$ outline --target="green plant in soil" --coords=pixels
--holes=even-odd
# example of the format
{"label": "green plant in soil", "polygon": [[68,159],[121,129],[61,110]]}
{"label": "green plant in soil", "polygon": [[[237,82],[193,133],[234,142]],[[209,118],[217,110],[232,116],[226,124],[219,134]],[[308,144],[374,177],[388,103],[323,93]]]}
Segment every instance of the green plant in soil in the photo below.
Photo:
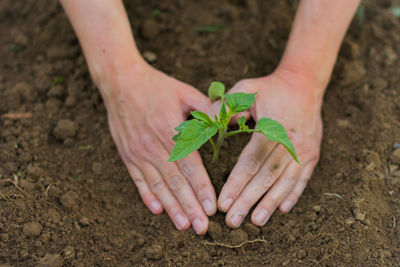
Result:
{"label": "green plant in soil", "polygon": [[[199,149],[203,144],[209,141],[213,149],[213,163],[215,163],[218,159],[220,149],[223,142],[226,138],[239,133],[251,133],[258,132],[264,134],[270,141],[278,142],[285,147],[295,160],[299,163],[295,150],[284,127],[278,122],[268,118],[261,118],[257,121],[255,129],[250,129],[246,124],[246,119],[244,116],[239,118],[237,122],[239,129],[228,132],[228,125],[233,115],[250,109],[254,102],[256,93],[249,94],[240,92],[239,93],[225,94],[225,86],[220,82],[213,81],[208,90],[209,98],[214,101],[220,99],[221,105],[219,116],[215,115],[214,121],[205,113],[198,111],[191,111],[193,119],[185,121],[175,128],[178,132],[173,138],[176,143],[172,151],[168,161],[175,161],[184,158],[192,152]],[[216,142],[212,139],[217,134]]]}

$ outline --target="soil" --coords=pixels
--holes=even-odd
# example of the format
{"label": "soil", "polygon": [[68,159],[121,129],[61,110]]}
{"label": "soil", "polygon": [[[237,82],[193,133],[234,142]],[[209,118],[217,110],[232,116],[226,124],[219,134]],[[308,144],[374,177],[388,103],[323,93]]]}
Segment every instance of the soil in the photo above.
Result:
{"label": "soil", "polygon": [[[104,105],[97,90],[91,81],[77,40],[69,23],[58,2],[53,0],[11,1],[1,0],[0,8],[0,193],[0,266],[164,266],[333,266],[398,266],[400,261],[400,70],[399,66],[400,36],[400,20],[388,10],[396,1],[371,1],[365,4],[365,19],[355,18],[343,44],[323,105],[324,135],[320,162],[308,186],[296,207],[287,216],[276,212],[265,228],[254,227],[247,217],[243,226],[236,230],[229,229],[224,222],[224,215],[219,213],[211,218],[210,233],[204,236],[196,236],[192,230],[181,232],[175,230],[167,215],[154,216],[146,209],[119,156],[109,133]],[[219,80],[231,86],[240,79],[265,75],[275,68],[283,51],[297,5],[296,1],[231,0],[215,1],[174,0],[170,1],[140,0],[126,3],[138,46],[155,67],[204,91],[211,80]],[[211,149],[207,146],[200,151],[218,193],[249,137],[235,136],[224,145],[218,167],[211,167]],[[237,247],[240,242],[260,240]]]}

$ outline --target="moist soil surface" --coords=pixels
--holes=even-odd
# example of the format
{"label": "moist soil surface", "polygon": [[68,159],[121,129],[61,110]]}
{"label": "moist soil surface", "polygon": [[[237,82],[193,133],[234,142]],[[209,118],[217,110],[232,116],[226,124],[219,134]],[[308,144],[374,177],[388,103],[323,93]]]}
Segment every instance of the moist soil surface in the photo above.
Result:
{"label": "moist soil surface", "polygon": [[[1,266],[280,266],[398,266],[400,260],[400,150],[396,150],[400,145],[400,20],[390,12],[391,1],[373,1],[365,3],[363,11],[353,22],[343,44],[322,108],[324,131],[320,161],[308,186],[295,208],[287,215],[276,212],[265,226],[260,228],[253,226],[248,217],[240,229],[232,230],[224,224],[224,214],[218,213],[210,219],[210,232],[204,236],[196,236],[192,230],[176,231],[166,214],[153,216],[144,205],[120,158],[109,133],[105,109],[98,91],[91,81],[78,41],[58,1],[50,0],[17,1],[2,0],[0,6],[0,260]],[[295,1],[228,0],[220,1],[171,1],[139,0],[126,3],[139,49],[155,67],[206,92],[206,88],[212,80],[219,80],[231,86],[241,79],[266,75],[276,68],[285,45],[297,5]],[[211,165],[211,148],[206,146],[200,150],[203,160],[218,193],[249,138],[243,135],[229,139],[223,149],[217,166]],[[263,242],[248,242],[239,247],[228,247],[261,238]]]}

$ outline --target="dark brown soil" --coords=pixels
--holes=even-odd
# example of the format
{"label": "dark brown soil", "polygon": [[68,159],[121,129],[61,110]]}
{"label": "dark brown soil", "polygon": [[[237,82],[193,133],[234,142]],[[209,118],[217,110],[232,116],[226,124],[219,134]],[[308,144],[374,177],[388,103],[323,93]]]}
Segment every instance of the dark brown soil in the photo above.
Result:
{"label": "dark brown soil", "polygon": [[[391,4],[389,0],[368,2],[364,24],[355,18],[342,49],[323,104],[324,133],[321,160],[304,194],[292,212],[286,215],[276,213],[265,227],[259,228],[251,225],[249,219],[239,230],[231,230],[224,223],[224,214],[218,214],[212,218],[210,235],[199,237],[191,230],[179,233],[166,215],[154,216],[144,206],[112,142],[106,120],[106,112],[99,94],[90,79],[78,42],[66,17],[57,1],[51,0],[16,1],[0,0],[0,11],[0,262],[1,266],[159,266],[306,266],[314,265],[335,266],[398,266],[400,261],[400,154],[393,148],[400,146],[400,20],[387,11]],[[156,67],[204,91],[211,80],[219,80],[231,85],[243,78],[265,75],[276,67],[284,47],[296,7],[292,1],[254,0],[194,1],[169,1],[142,0],[126,2],[139,48]],[[210,168],[211,150],[207,147],[200,150],[218,193],[248,138],[239,136],[229,140],[222,152],[218,168]],[[259,238],[266,241],[245,244],[240,248],[215,246],[215,242],[233,246]],[[201,32],[199,26],[218,25],[217,32]]]}

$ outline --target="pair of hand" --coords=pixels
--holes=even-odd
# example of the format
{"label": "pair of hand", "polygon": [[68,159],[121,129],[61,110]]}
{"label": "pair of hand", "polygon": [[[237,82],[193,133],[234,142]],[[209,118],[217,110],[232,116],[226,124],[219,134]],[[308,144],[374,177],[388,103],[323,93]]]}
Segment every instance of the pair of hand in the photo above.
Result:
{"label": "pair of hand", "polygon": [[284,148],[256,133],[242,152],[237,163],[222,190],[217,202],[215,192],[197,151],[177,162],[167,161],[174,144],[172,137],[176,134],[175,127],[184,121],[191,110],[197,110],[207,113],[213,109],[213,105],[207,97],[191,86],[170,77],[146,64],[139,67],[129,67],[119,70],[111,80],[102,82],[98,85],[103,93],[103,97],[107,108],[110,130],[119,152],[146,206],[155,214],[160,214],[165,210],[178,230],[185,230],[192,226],[197,234],[205,234],[208,228],[208,216],[214,215],[218,207],[222,212],[227,212],[226,221],[230,227],[238,227],[253,205],[262,198],[252,215],[252,223],[263,226],[278,206],[282,212],[288,212],[295,204],[302,193],[318,161],[322,129],[320,113],[321,100],[314,96],[306,80],[292,72],[280,71],[263,78],[243,80],[233,87],[231,91],[258,92],[255,104],[251,111],[251,115],[256,120],[261,117],[269,117],[282,123],[286,128],[303,165],[298,165]]}

